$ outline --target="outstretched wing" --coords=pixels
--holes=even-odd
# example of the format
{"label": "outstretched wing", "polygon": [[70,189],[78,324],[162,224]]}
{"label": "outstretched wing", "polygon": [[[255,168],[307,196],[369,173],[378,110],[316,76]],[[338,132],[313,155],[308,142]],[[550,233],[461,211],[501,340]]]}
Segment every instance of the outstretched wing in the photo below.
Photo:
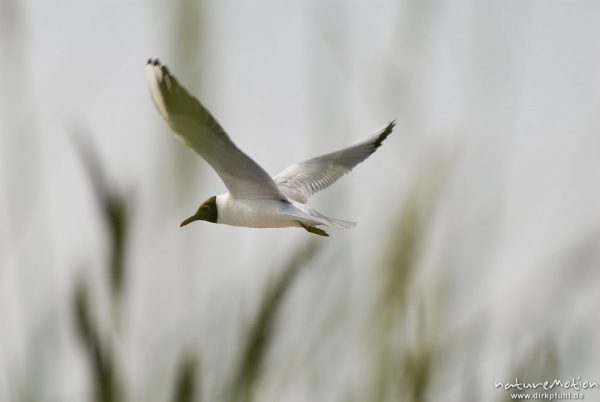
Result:
{"label": "outstretched wing", "polygon": [[206,108],[182,86],[178,82],[165,66],[156,59],[148,59],[147,69],[152,98],[158,110],[174,132],[176,137],[194,150],[207,161],[220,177],[232,196],[239,199],[285,199],[271,177],[255,162],[237,147]]}
{"label": "outstretched wing", "polygon": [[274,177],[275,182],[281,192],[289,199],[304,203],[314,194],[326,188],[335,182],[341,177],[352,170],[356,165],[363,161],[374,152],[391,133],[395,125],[395,121],[391,121],[382,129],[367,139],[347,148],[302,162],[288,167]]}

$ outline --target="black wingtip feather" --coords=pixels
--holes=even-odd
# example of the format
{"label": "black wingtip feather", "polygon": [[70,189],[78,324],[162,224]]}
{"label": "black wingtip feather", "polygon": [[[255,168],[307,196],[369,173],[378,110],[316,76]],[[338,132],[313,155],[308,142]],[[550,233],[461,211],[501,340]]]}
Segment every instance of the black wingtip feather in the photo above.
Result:
{"label": "black wingtip feather", "polygon": [[391,120],[386,127],[378,137],[374,143],[374,150],[375,150],[379,147],[380,147],[384,140],[391,134],[396,123],[395,120]]}

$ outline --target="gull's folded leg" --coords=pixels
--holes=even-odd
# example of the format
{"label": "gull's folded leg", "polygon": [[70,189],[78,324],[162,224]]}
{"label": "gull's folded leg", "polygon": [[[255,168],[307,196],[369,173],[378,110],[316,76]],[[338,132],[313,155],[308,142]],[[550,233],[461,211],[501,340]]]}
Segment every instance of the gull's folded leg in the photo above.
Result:
{"label": "gull's folded leg", "polygon": [[326,237],[329,237],[329,234],[323,230],[314,226],[312,226],[304,225],[302,222],[298,221],[299,225],[307,231],[314,234]]}

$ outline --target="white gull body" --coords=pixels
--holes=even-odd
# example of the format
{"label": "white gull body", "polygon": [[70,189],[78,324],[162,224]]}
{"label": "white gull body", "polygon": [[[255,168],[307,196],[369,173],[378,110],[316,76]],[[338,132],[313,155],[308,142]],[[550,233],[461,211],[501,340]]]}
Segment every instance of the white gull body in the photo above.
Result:
{"label": "white gull body", "polygon": [[301,227],[314,234],[329,236],[317,226],[331,226],[342,229],[352,228],[356,223],[328,217],[304,205],[311,195],[328,187],[374,152],[394,129],[394,121],[366,139],[347,148],[311,159],[288,167],[274,177],[269,176],[266,171],[238,148],[204,106],[181,86],[167,68],[156,59],[149,59],[147,66],[151,96],[158,110],[178,139],[190,147],[206,160],[220,177],[229,191],[223,194],[211,197],[200,205],[196,213],[182,222],[181,226],[200,220],[236,226],[263,228]]}
{"label": "white gull body", "polygon": [[[227,193],[216,196],[216,203],[219,212],[217,222],[233,226],[251,227],[260,228],[277,228],[298,226],[298,220],[306,225],[312,226],[321,224],[321,222],[316,220],[311,219],[295,206],[289,202],[279,200],[249,199],[238,200]],[[351,226],[350,221],[347,225]]]}

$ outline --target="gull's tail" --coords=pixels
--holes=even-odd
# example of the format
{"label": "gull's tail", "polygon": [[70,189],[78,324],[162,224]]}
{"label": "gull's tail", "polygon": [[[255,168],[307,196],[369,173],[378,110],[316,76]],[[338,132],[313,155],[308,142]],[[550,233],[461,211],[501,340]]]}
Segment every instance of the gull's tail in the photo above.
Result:
{"label": "gull's tail", "polygon": [[314,210],[309,208],[305,205],[294,201],[291,201],[288,208],[285,208],[284,213],[301,219],[305,223],[311,225],[322,225],[331,226],[340,229],[349,229],[357,225],[355,224],[357,223],[328,217]]}
{"label": "gull's tail", "polygon": [[324,224],[330,226],[335,227],[339,229],[349,229],[357,225],[355,222],[347,221],[328,217],[312,209],[306,208],[310,216],[316,218]]}

